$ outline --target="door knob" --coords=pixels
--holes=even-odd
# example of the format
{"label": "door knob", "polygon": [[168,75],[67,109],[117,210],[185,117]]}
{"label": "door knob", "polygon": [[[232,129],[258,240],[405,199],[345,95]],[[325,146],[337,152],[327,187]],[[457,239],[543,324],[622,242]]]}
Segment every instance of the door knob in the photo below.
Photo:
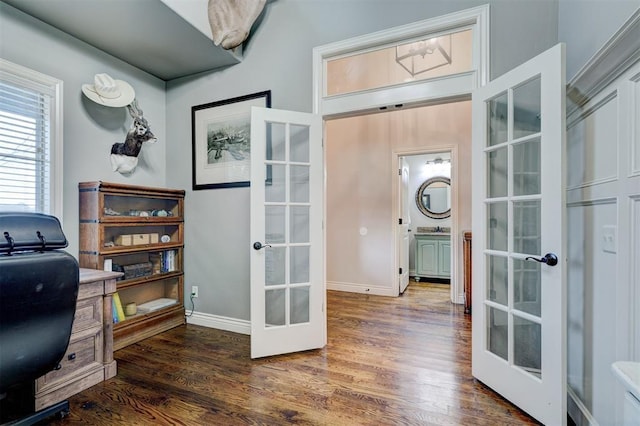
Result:
{"label": "door knob", "polygon": [[525,258],[525,260],[533,260],[538,262],[547,264],[549,266],[553,266],[557,265],[558,261],[557,257],[555,254],[551,253],[547,253],[544,257],[540,258],[538,258],[530,256]]}
{"label": "door knob", "polygon": [[264,245],[260,242],[254,242],[253,247],[255,250],[259,250],[266,247],[271,247],[271,245],[267,244]]}

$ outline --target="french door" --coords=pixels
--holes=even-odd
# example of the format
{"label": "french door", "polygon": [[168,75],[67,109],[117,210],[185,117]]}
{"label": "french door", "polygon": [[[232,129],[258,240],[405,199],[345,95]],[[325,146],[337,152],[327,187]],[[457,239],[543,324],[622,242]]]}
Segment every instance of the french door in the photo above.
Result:
{"label": "french door", "polygon": [[411,221],[409,213],[409,176],[410,174],[409,165],[405,157],[401,157],[399,172],[399,191],[400,195],[399,210],[400,216],[398,222],[399,231],[398,232],[398,241],[396,245],[398,247],[399,265],[399,294],[403,293],[408,286],[409,282],[410,230]]}
{"label": "french door", "polygon": [[472,96],[473,112],[473,316],[472,367],[473,375],[541,422],[550,425],[566,424],[566,301],[564,183],[565,157],[565,82],[564,45],[560,44],[474,91]]}
{"label": "french door", "polygon": [[251,287],[251,357],[254,358],[324,347],[326,340],[326,330],[323,231],[323,173],[321,116],[311,114],[253,107],[251,127],[251,245],[250,249]]}

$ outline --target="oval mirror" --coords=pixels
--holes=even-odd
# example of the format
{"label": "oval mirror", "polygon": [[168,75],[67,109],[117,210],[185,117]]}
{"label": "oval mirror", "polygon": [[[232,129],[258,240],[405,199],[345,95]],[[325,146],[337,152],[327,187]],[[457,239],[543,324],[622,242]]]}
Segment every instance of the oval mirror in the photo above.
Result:
{"label": "oval mirror", "polygon": [[425,216],[436,219],[441,219],[449,217],[451,213],[450,198],[451,200],[450,189],[450,179],[445,177],[434,177],[427,180],[421,184],[416,193],[416,204],[418,208]]}

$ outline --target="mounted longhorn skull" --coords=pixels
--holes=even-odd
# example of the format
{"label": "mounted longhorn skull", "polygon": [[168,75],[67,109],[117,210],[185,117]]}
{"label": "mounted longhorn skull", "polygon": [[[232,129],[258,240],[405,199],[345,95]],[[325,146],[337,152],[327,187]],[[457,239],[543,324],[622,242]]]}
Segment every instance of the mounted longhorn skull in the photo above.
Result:
{"label": "mounted longhorn skull", "polygon": [[229,50],[241,45],[248,36],[253,23],[260,14],[265,4],[266,0],[209,0],[208,7],[209,20],[215,45],[220,45],[225,49]]}
{"label": "mounted longhorn skull", "polygon": [[113,171],[117,171],[121,173],[130,173],[134,170],[138,163],[138,156],[144,142],[154,143],[158,140],[151,131],[147,121],[143,116],[143,112],[138,105],[137,99],[134,99],[132,103],[126,106],[133,119],[132,125],[127,134],[125,141],[121,143],[113,143],[111,150],[111,162]]}

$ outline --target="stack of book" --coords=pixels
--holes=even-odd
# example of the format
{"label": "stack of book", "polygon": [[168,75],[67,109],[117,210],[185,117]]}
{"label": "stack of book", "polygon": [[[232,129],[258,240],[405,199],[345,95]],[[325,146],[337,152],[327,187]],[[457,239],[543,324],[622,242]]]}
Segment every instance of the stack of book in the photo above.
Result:
{"label": "stack of book", "polygon": [[152,275],[153,272],[152,267],[152,262],[143,262],[134,264],[126,265],[112,264],[112,271],[123,272],[124,274],[120,279],[125,280],[141,277]]}
{"label": "stack of book", "polygon": [[113,294],[112,301],[112,315],[113,323],[115,324],[125,320],[126,319],[120,298],[117,292]]}
{"label": "stack of book", "polygon": [[172,272],[176,270],[177,252],[176,250],[169,250],[160,252],[160,258],[161,272],[165,273],[168,272]]}

